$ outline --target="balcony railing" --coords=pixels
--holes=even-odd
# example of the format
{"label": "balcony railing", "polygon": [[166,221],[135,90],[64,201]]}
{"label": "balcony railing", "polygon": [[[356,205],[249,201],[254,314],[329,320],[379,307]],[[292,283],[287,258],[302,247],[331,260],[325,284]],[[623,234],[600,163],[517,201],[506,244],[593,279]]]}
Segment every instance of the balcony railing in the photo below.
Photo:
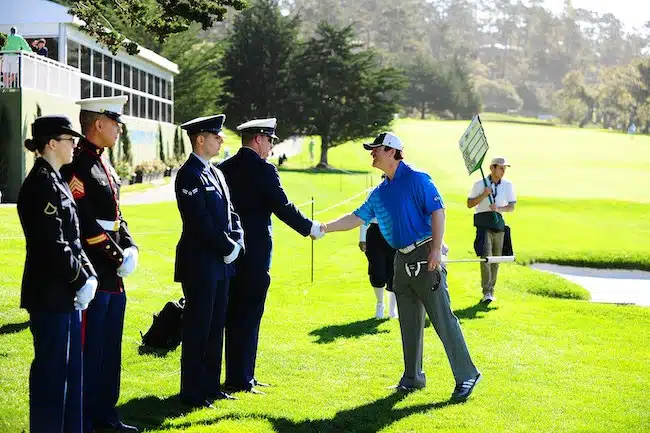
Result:
{"label": "balcony railing", "polygon": [[76,100],[80,99],[80,73],[78,69],[39,55],[25,51],[11,51],[7,52],[0,52],[0,88],[25,88],[37,90],[50,94]]}

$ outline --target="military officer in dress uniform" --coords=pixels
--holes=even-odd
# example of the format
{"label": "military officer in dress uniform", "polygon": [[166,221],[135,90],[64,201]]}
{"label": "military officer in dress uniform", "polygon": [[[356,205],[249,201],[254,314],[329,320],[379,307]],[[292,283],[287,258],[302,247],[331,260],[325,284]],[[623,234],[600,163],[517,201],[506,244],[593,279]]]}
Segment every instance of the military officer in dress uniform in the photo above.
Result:
{"label": "military officer in dress uniform", "polygon": [[80,121],[84,137],[76,150],[73,162],[61,171],[69,185],[78,207],[84,248],[98,273],[99,285],[96,295],[84,316],[85,335],[84,352],[84,410],[86,431],[109,429],[126,432],[136,432],[138,428],[122,423],[115,407],[119,398],[121,362],[121,347],[126,299],[123,278],[133,272],[138,263],[138,250],[122,216],[119,205],[120,180],[107,158],[103,157],[104,150],[115,145],[121,130],[121,111],[127,100],[126,95],[107,98],[95,98],[80,100]]}
{"label": "military officer in dress uniform", "polygon": [[221,171],[210,163],[210,159],[218,154],[225,135],[222,130],[226,115],[221,114],[192,120],[180,126],[189,134],[193,151],[178,172],[175,183],[176,198],[183,225],[181,237],[176,249],[175,281],[181,282],[185,300],[182,328],[181,383],[180,397],[183,403],[192,407],[212,407],[213,400],[234,398],[220,390],[220,381],[224,330],[229,292],[229,281],[234,272],[233,262],[244,250],[244,236],[239,219],[233,208],[228,187]]}
{"label": "military officer in dress uniform", "polygon": [[254,373],[258,343],[259,329],[270,279],[271,254],[272,250],[271,221],[272,213],[303,236],[311,235],[315,239],[322,237],[319,223],[311,220],[301,213],[287,197],[281,185],[278,171],[274,165],[266,161],[277,137],[275,133],[277,122],[275,118],[252,120],[236,127],[242,136],[242,147],[237,154],[219,165],[225,176],[231,191],[233,204],[240,216],[246,237],[246,252],[236,261],[236,275],[231,281],[231,288],[226,325],[226,385],[230,390],[263,393],[254,386],[269,386],[257,381]]}
{"label": "military officer in dress uniform", "polygon": [[96,272],[82,248],[76,205],[71,192],[59,173],[61,165],[71,163],[76,145],[75,138],[83,135],[73,130],[68,118],[61,116],[44,116],[36,119],[32,126],[32,138],[25,142],[26,149],[39,154],[19,193],[17,209],[26,239],[26,258],[22,284],[21,306],[29,312],[34,348],[34,357],[29,376],[30,428],[31,433],[45,433],[56,432],[81,433],[83,428],[82,415],[82,349],[80,315],[94,296],[97,285]]}

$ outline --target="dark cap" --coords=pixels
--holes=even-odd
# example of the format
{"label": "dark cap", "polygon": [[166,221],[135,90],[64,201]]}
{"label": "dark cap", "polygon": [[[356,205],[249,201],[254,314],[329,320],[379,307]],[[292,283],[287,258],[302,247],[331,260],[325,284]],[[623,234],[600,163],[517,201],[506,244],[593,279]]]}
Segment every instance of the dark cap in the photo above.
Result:
{"label": "dark cap", "polygon": [[196,118],[180,125],[182,129],[186,130],[189,136],[198,134],[202,132],[209,132],[225,138],[225,133],[222,132],[226,118],[225,114],[219,114],[210,116]]}
{"label": "dark cap", "polygon": [[55,137],[61,134],[67,134],[78,137],[83,138],[83,135],[73,129],[70,119],[67,117],[59,115],[53,115],[51,116],[44,116],[36,118],[32,125],[32,136],[35,138],[41,138],[46,139],[51,137]]}

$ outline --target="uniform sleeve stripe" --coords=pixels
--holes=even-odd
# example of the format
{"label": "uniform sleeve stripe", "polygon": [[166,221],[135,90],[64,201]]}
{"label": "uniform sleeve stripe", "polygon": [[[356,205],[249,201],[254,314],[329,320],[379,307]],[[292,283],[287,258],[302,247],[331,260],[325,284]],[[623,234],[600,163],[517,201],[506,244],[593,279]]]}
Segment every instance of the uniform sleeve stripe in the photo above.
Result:
{"label": "uniform sleeve stripe", "polygon": [[99,235],[91,238],[86,239],[86,242],[90,245],[95,245],[107,240],[108,238],[106,234],[103,233]]}
{"label": "uniform sleeve stripe", "polygon": [[77,175],[73,175],[73,176],[69,182],[70,189],[73,194],[74,198],[84,197],[85,193],[85,188],[83,183],[80,179],[75,176]]}

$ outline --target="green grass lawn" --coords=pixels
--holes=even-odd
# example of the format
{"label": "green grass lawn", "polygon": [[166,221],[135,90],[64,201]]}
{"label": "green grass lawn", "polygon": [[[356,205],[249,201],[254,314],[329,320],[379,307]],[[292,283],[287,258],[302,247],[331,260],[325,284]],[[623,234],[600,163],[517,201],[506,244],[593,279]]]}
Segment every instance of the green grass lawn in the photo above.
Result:
{"label": "green grass lawn", "polygon": [[[650,405],[647,394],[650,359],[650,309],[544,296],[587,298],[586,291],[565,280],[518,264],[501,266],[496,302],[488,308],[478,306],[480,278],[477,265],[449,265],[452,306],[460,319],[472,356],[485,377],[467,404],[447,405],[454,383],[444,352],[432,328],[426,329],[424,366],[428,379],[428,388],[405,397],[385,388],[396,383],[403,371],[399,326],[395,320],[373,320],[374,297],[367,280],[365,256],[357,249],[358,231],[330,235],[315,243],[315,283],[310,283],[310,243],[276,220],[274,230],[273,280],[262,325],[257,378],[273,384],[265,396],[238,394],[239,401],[218,402],[217,409],[183,413],[178,403],[180,349],[162,357],[138,354],[139,334],[151,325],[151,316],[167,301],[181,296],[180,285],[173,282],[174,248],[180,232],[180,219],[174,203],[122,207],[140,249],[140,269],[126,281],[129,299],[124,336],[121,411],[126,419],[153,432],[280,432],[635,432],[650,431]],[[484,123],[491,146],[512,160],[507,176],[514,181],[520,198],[516,213],[509,215],[519,262],[541,260],[650,269],[647,242],[650,238],[649,195],[650,139],[571,129]],[[14,208],[0,208],[0,287],[4,295],[0,300],[0,432],[21,432],[28,424],[27,378],[33,354],[26,313],[17,308],[25,245]],[[470,183],[456,145],[467,123],[402,120],[395,126],[405,143],[407,160],[431,173],[446,201],[448,221],[446,240],[456,258],[471,257],[471,212],[463,205]],[[359,174],[312,174],[302,171],[308,164],[305,154],[289,160],[281,174],[285,188],[298,205],[316,197],[316,213],[378,182],[379,175],[369,169],[369,155],[357,146],[347,145],[331,150],[331,164]],[[353,209],[363,200],[363,196],[315,217],[323,222]]]}

